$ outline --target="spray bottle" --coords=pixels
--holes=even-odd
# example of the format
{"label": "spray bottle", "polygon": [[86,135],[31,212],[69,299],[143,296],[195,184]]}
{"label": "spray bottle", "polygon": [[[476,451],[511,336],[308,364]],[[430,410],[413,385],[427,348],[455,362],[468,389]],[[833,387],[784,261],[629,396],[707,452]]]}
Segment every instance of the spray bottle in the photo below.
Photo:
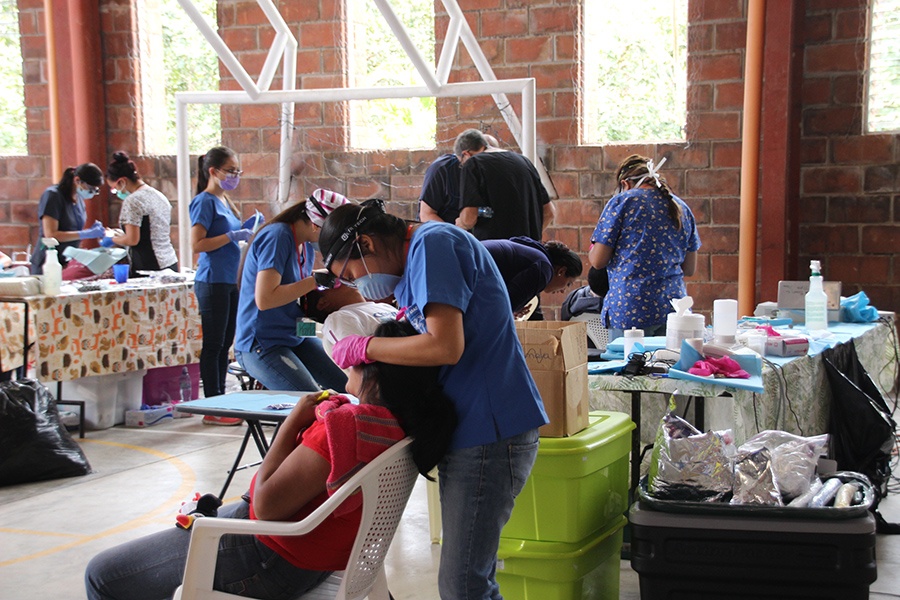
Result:
{"label": "spray bottle", "polygon": [[827,296],[823,288],[823,278],[821,274],[820,262],[817,260],[812,260],[810,264],[811,273],[809,290],[805,297],[805,313],[806,329],[810,332],[827,330],[828,326],[827,313]]}
{"label": "spray bottle", "polygon": [[62,268],[58,258],[58,254],[56,248],[59,242],[54,238],[42,238],[42,242],[46,250],[45,261],[43,265],[43,274],[42,278],[43,292],[46,295],[58,295],[60,292],[62,277]]}

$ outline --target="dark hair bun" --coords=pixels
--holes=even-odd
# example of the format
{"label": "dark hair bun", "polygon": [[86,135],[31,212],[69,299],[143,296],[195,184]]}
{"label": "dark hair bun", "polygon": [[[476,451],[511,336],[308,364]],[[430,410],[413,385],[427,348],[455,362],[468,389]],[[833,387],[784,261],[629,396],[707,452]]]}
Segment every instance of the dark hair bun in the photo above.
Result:
{"label": "dark hair bun", "polygon": [[113,154],[113,158],[114,162],[119,163],[126,163],[130,162],[130,158],[129,158],[128,154],[123,151],[118,151]]}

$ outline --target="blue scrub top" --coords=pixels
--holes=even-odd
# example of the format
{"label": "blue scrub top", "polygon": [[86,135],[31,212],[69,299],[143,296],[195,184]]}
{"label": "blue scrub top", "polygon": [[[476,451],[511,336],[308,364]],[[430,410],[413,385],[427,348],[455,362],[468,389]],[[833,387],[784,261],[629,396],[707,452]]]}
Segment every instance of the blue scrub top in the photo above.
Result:
{"label": "blue scrub top", "polygon": [[274,269],[282,275],[281,284],[290,284],[311,273],[313,258],[312,249],[308,244],[304,244],[306,258],[301,273],[297,245],[290,226],[283,223],[273,223],[260,229],[248,248],[242,272],[238,308],[235,350],[243,352],[250,351],[256,341],[264,349],[278,346],[295,347],[304,340],[296,335],[296,321],[304,315],[298,304],[294,302],[262,311],[258,309],[255,300],[255,285],[258,272],[268,269]]}
{"label": "blue scrub top", "polygon": [[654,327],[665,323],[671,308],[670,299],[683,297],[687,294],[682,267],[687,253],[697,251],[701,245],[694,217],[689,207],[677,196],[671,196],[682,209],[682,227],[678,230],[669,216],[668,201],[657,189],[638,188],[626,191],[613,197],[606,205],[591,238],[592,243],[602,243],[614,249],[607,267],[609,278],[609,291],[605,297],[601,317],[606,326],[618,329]]}
{"label": "blue scrub top", "polygon": [[[189,207],[191,225],[201,225],[207,230],[207,237],[216,237],[230,231],[241,229],[241,222],[233,213],[228,206],[214,195],[204,191],[193,198]],[[236,242],[232,241],[217,249],[209,252],[200,252],[195,280],[210,283],[227,283],[236,284],[240,257],[240,248]]]}
{"label": "blue scrub top", "polygon": [[427,222],[414,231],[410,243],[404,274],[394,292],[400,307],[407,307],[407,317],[419,332],[425,332],[424,308],[431,302],[454,306],[463,312],[465,349],[458,363],[442,367],[440,377],[444,390],[454,402],[459,420],[452,444],[453,450],[496,442],[542,426],[548,422],[539,393],[527,367],[521,345],[517,337],[505,285],[493,260],[484,247],[476,238],[456,226],[445,223]]}

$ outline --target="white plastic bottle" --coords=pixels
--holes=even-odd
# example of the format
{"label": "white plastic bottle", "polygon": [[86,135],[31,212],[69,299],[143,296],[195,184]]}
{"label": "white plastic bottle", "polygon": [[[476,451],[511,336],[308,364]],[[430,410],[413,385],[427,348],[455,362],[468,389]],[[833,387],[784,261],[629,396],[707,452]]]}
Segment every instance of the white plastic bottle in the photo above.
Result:
{"label": "white plastic bottle", "polygon": [[62,268],[59,261],[56,248],[58,241],[54,238],[43,238],[42,241],[46,249],[46,254],[43,266],[43,274],[42,278],[43,292],[46,295],[58,295],[60,292],[62,277]]}
{"label": "white plastic bottle", "polygon": [[180,376],[180,402],[187,402],[192,400],[192,381],[187,367],[185,365]]}
{"label": "white plastic bottle", "polygon": [[821,274],[820,262],[816,260],[812,260],[810,264],[811,273],[809,290],[805,297],[805,320],[806,328],[808,332],[827,330],[828,326],[827,303],[827,296],[823,288],[823,278]]}
{"label": "white plastic bottle", "polygon": [[641,344],[643,347],[643,336],[644,332],[643,329],[636,328],[632,328],[624,331],[624,354],[626,361],[634,350],[635,344]]}

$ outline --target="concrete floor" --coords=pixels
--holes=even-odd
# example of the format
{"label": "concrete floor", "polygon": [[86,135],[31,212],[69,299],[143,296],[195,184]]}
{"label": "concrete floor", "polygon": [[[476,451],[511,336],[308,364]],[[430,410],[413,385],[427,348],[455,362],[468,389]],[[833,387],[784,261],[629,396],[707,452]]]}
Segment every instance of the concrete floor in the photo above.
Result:
{"label": "concrete floor", "polygon": [[[174,526],[174,517],[181,502],[197,491],[218,493],[245,428],[204,426],[197,416],[145,429],[114,428],[91,432],[80,442],[95,472],[86,476],[0,488],[0,600],[49,599],[63,600],[84,598],[82,577],[85,565],[97,551],[162,528]],[[387,564],[389,585],[396,600],[438,599],[436,580],[440,546],[430,544],[424,480],[419,481],[392,546]],[[900,598],[900,536],[878,536],[878,581],[871,586],[870,599]],[[620,599],[635,600],[640,598],[638,577],[627,561],[620,562]],[[892,495],[883,502],[883,513],[890,521],[900,521],[900,496]],[[247,488],[251,470],[239,472],[227,495],[234,500]]]}

